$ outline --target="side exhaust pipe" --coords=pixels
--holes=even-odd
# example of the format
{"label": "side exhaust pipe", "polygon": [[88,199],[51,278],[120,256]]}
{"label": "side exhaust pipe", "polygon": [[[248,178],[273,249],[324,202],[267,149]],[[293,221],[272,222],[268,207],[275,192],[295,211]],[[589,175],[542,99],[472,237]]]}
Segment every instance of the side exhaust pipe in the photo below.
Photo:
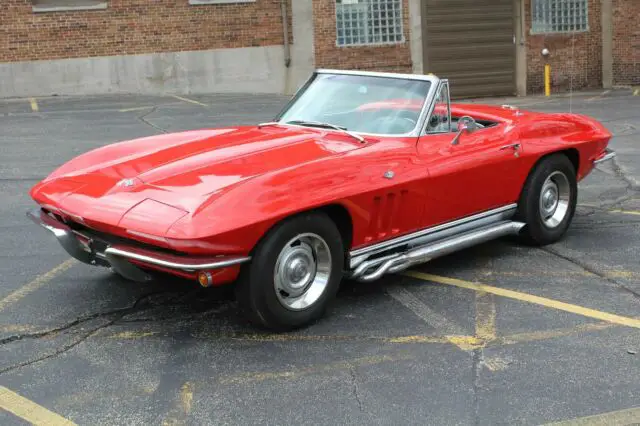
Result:
{"label": "side exhaust pipe", "polygon": [[[425,263],[433,259],[492,240],[509,235],[517,235],[526,224],[519,222],[508,221],[499,223],[468,232],[423,246],[418,247],[403,253],[394,254],[364,262],[357,267],[350,277],[362,282],[368,282],[376,280],[388,273],[395,273],[409,268],[415,265]],[[373,269],[373,272],[366,273]]]}

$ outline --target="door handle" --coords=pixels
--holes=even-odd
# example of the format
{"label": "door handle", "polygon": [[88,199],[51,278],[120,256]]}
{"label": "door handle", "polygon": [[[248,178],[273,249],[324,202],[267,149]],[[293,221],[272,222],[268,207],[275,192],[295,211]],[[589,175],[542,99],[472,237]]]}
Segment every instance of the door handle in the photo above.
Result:
{"label": "door handle", "polygon": [[520,143],[514,143],[512,144],[505,145],[501,147],[500,146],[500,150],[505,150],[511,148],[515,150],[519,150],[521,146]]}

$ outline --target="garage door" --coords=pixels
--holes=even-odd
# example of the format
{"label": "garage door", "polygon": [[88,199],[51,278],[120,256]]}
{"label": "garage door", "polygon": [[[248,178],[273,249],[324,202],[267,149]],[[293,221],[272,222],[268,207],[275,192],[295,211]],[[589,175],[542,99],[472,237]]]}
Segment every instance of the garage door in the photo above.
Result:
{"label": "garage door", "polygon": [[451,96],[455,98],[490,96],[507,96],[516,94],[515,69],[514,19],[513,0],[424,0],[422,14],[423,24],[423,40],[425,60],[425,71],[450,80]]}

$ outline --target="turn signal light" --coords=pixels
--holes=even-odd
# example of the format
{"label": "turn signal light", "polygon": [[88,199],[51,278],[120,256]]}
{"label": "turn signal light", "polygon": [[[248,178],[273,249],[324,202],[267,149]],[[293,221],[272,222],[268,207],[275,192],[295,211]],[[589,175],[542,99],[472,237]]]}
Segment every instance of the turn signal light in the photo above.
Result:
{"label": "turn signal light", "polygon": [[212,285],[213,281],[211,273],[207,272],[199,272],[198,275],[198,280],[199,284],[203,287],[208,287]]}

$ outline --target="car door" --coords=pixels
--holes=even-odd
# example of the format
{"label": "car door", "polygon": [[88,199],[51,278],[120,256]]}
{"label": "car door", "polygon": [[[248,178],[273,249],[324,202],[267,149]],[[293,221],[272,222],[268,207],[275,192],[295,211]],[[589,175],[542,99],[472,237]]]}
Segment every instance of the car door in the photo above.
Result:
{"label": "car door", "polygon": [[[444,84],[434,111],[425,134],[419,138],[417,149],[421,162],[428,171],[427,203],[424,220],[426,224],[433,225],[450,221],[481,212],[507,205],[516,202],[520,193],[520,182],[522,146],[507,137],[508,124],[502,123],[492,127],[480,128],[470,132],[463,132],[457,137],[458,132],[450,129],[448,125],[450,121],[450,109],[448,91],[448,84]],[[433,117],[440,113],[439,120]]]}

